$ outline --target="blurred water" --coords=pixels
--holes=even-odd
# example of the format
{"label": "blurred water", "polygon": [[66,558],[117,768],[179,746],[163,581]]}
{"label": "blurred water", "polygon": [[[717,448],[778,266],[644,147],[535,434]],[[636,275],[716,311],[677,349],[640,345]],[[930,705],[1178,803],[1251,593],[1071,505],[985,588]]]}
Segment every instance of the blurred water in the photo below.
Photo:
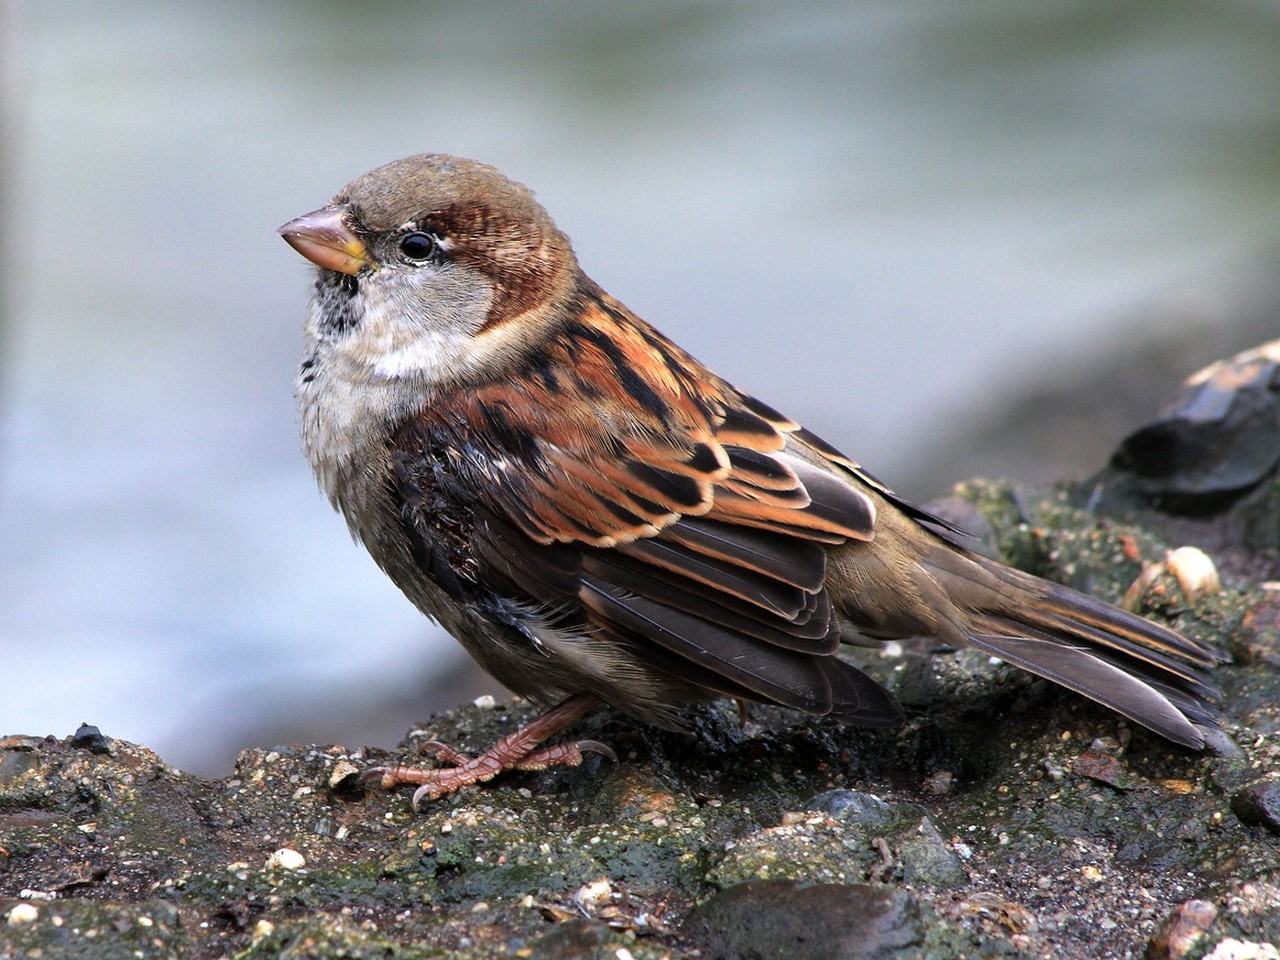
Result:
{"label": "blurred water", "polygon": [[488,160],[536,189],[599,282],[733,380],[800,419],[913,495],[935,494],[958,477],[913,477],[911,463],[1028,385],[1051,381],[1181,317],[1216,324],[1223,338],[1280,236],[1278,8],[1273,3],[674,3],[599,4],[529,0],[518,4],[12,3],[5,7],[6,212],[0,424],[0,636],[5,664],[0,733],[69,733],[82,719],[155,747],[172,763],[216,772],[268,717],[354,744],[371,734],[361,715],[378,699],[411,703],[426,674],[461,655],[386,583],[317,494],[298,449],[290,390],[310,272],[273,228],[324,201],[353,175],[406,153],[440,149]]}

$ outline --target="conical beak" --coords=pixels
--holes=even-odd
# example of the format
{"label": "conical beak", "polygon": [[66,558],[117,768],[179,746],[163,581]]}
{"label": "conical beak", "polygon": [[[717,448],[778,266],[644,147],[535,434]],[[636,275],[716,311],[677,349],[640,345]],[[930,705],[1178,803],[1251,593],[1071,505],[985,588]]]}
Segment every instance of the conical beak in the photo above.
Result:
{"label": "conical beak", "polygon": [[292,220],[280,227],[277,232],[300,254],[322,268],[355,276],[362,268],[373,265],[373,261],[363,241],[351,230],[345,219],[347,207],[339,205],[330,205]]}

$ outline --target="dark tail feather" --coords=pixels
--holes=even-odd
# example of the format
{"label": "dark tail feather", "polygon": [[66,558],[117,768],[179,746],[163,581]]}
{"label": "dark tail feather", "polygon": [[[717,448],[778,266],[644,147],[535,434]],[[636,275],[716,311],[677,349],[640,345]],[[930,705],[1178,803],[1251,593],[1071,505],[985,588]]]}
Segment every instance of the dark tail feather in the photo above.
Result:
{"label": "dark tail feather", "polygon": [[1226,659],[1212,647],[1066,587],[980,561],[982,570],[1016,589],[999,591],[1003,597],[1022,596],[1026,601],[1016,607],[1006,600],[997,611],[976,611],[969,640],[975,647],[1099,702],[1176,743],[1198,750],[1206,747],[1206,733],[1217,733],[1221,717],[1214,704],[1220,693],[1200,671]]}
{"label": "dark tail feather", "polygon": [[974,646],[1012,664],[1064,686],[1109,707],[1177,743],[1196,749],[1204,747],[1204,737],[1179,707],[1157,689],[1087,650],[1069,646],[1060,641],[1013,636],[975,635],[969,639]]}
{"label": "dark tail feather", "polygon": [[832,696],[832,707],[828,715],[838,719],[867,726],[892,727],[902,722],[903,710],[896,700],[878,683],[851,665],[835,657],[822,659],[823,670],[831,686]]}

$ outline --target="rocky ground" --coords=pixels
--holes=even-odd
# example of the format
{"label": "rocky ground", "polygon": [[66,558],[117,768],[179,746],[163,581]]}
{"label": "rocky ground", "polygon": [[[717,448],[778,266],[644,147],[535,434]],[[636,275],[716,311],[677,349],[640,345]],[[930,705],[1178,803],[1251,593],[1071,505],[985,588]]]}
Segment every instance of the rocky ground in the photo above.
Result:
{"label": "rocky ground", "polygon": [[[1232,657],[1216,674],[1236,754],[1198,755],[1173,747],[1080,698],[980,655],[907,645],[859,656],[905,705],[910,720],[898,730],[874,731],[758,708],[743,725],[731,706],[699,714],[692,734],[659,733],[602,709],[578,724],[574,735],[611,743],[620,761],[593,758],[577,769],[510,775],[412,811],[407,792],[364,791],[355,773],[389,756],[340,746],[287,745],[242,753],[232,778],[212,781],[186,776],[146,749],[85,728],[66,738],[13,736],[0,740],[0,958],[514,957],[518,958],[1023,957],[1280,958],[1280,493],[1276,363],[1266,356],[1232,366],[1182,398],[1109,468],[1082,485],[1037,492],[1002,483],[966,483],[941,506],[980,534],[987,548],[1034,572],[1070,583],[1220,644]],[[532,714],[522,703],[479,703],[426,722],[389,759],[407,761],[425,738],[479,749]],[[1184,553],[1170,562],[1168,549],[1190,543],[1208,548],[1224,586],[1219,591]],[[1272,457],[1259,454],[1270,410]],[[1177,455],[1194,439],[1195,459]]]}

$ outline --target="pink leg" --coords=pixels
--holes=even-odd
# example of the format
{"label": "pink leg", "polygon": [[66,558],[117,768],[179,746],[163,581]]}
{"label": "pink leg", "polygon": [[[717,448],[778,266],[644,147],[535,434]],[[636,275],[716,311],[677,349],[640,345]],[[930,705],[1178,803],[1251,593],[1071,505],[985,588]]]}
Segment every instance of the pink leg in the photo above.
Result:
{"label": "pink leg", "polygon": [[540,744],[598,705],[598,699],[588,694],[578,694],[570,697],[524,726],[499,740],[488,750],[476,757],[469,757],[438,741],[427,742],[423,748],[451,767],[430,769],[402,766],[372,768],[364,773],[363,778],[377,778],[382,788],[391,788],[403,784],[419,784],[412,801],[415,811],[423,798],[433,799],[473,783],[488,781],[504,770],[539,770],[558,765],[575,767],[582,762],[584,752],[596,752],[616,762],[616,755],[607,745],[594,741],[583,741],[538,749]]}

